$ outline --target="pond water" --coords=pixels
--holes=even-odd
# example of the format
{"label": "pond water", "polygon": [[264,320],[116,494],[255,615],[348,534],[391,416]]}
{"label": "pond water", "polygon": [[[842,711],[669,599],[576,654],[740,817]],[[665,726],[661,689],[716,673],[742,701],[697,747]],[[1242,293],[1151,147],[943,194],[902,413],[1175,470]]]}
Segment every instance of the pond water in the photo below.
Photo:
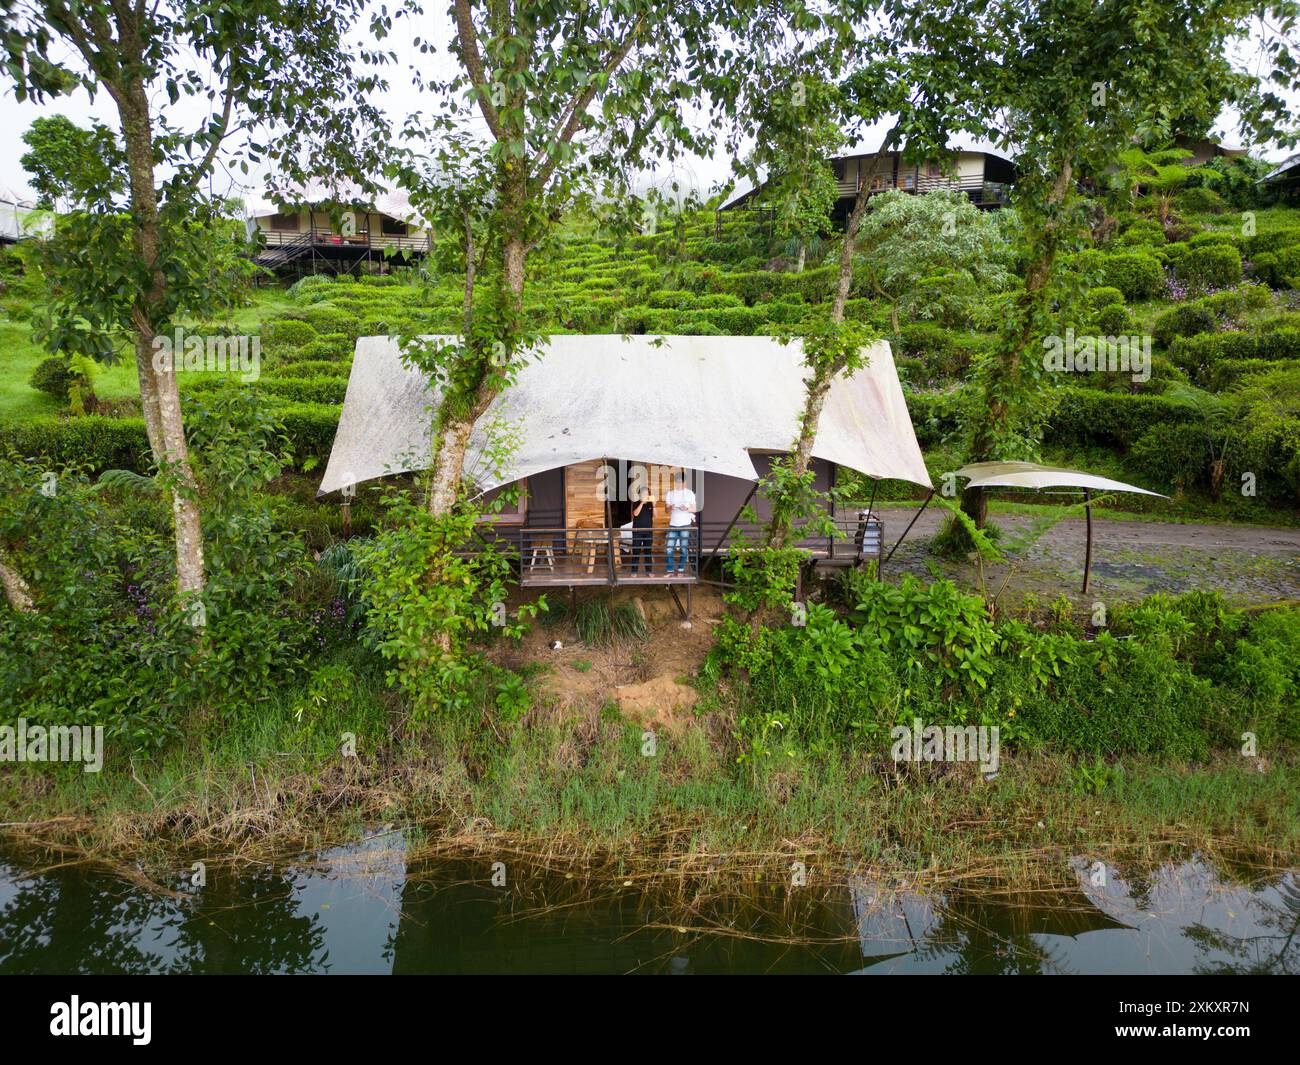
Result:
{"label": "pond water", "polygon": [[1243,886],[1227,883],[1198,860],[1158,867],[1138,883],[1083,857],[1072,862],[1075,885],[1039,893],[898,892],[858,880],[815,893],[812,888],[756,887],[751,897],[693,909],[692,917],[619,881],[582,881],[506,868],[506,886],[491,886],[491,862],[408,863],[401,835],[390,832],[286,866],[222,866],[208,871],[204,887],[183,884],[182,898],[154,893],[111,875],[73,865],[36,872],[15,854],[0,852],[0,973],[715,973],[719,972],[900,973],[1294,973],[1300,970],[1300,878],[1292,873]]}

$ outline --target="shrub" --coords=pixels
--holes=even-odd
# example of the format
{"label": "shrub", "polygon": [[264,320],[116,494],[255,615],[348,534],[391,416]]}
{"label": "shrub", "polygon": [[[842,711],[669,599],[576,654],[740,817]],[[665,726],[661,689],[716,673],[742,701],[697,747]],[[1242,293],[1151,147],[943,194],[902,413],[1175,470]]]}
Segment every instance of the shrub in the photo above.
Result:
{"label": "shrub", "polygon": [[867,638],[878,643],[889,654],[903,658],[906,673],[919,679],[927,673],[933,685],[954,684],[971,689],[983,689],[993,669],[992,657],[998,641],[981,598],[960,591],[951,581],[943,580],[927,584],[906,573],[896,587],[873,579],[859,582],[854,587],[856,603],[849,616],[862,628]]}
{"label": "shrub", "polygon": [[1045,443],[1062,446],[1089,445],[1128,448],[1150,428],[1163,423],[1188,423],[1195,419],[1195,414],[1182,405],[1157,395],[1103,392],[1079,388],[1064,388],[1045,432]]}
{"label": "shrub", "polygon": [[1272,301],[1272,295],[1267,286],[1255,283],[1247,283],[1238,287],[1209,295],[1200,300],[1200,304],[1217,316],[1228,318],[1236,317],[1246,311],[1260,309],[1269,305]]}
{"label": "shrub", "polygon": [[1132,446],[1131,455],[1134,465],[1162,487],[1187,489],[1205,480],[1211,456],[1209,443],[1202,429],[1194,424],[1178,425],[1159,425],[1145,432]]}
{"label": "shrub", "polygon": [[332,333],[320,336],[300,346],[295,354],[298,358],[306,360],[346,359],[352,356],[355,342],[343,333]]}
{"label": "shrub", "polygon": [[927,359],[941,357],[951,349],[954,343],[954,336],[944,327],[932,322],[916,322],[902,326],[895,340],[896,353],[907,356]]}
{"label": "shrub", "polygon": [[1263,253],[1275,253],[1285,248],[1300,245],[1300,226],[1290,225],[1259,232],[1245,241],[1247,254],[1253,259]]}
{"label": "shrub", "polygon": [[1300,277],[1300,245],[1291,245],[1275,251],[1257,254],[1252,259],[1252,266],[1255,276],[1274,288],[1296,288]]}
{"label": "shrub", "polygon": [[1191,238],[1186,242],[1189,248],[1194,248],[1212,245],[1229,245],[1240,248],[1242,243],[1240,238],[1233,232],[1217,230],[1199,233]]}
{"label": "shrub", "polygon": [[[1209,681],[1195,676],[1187,665],[1176,660],[1161,640],[1108,641],[1102,643],[1105,659],[1094,643],[1091,653],[1060,664],[1060,680],[1025,697],[1017,715],[1022,728],[1056,749],[1090,755],[1109,756],[1131,753],[1190,758],[1206,755],[1214,739],[1222,737],[1222,710]],[[1097,681],[1098,663],[1109,658],[1105,684]]]}
{"label": "shrub", "polygon": [[1218,362],[1226,360],[1262,359],[1272,361],[1300,357],[1300,330],[1280,329],[1269,333],[1250,333],[1234,331],[1180,338],[1170,346],[1169,355],[1171,361],[1198,379],[1204,377],[1208,369]]}
{"label": "shrub", "polygon": [[325,360],[308,360],[295,358],[262,370],[262,377],[294,378],[313,377],[324,377],[337,378],[346,381],[351,364],[347,361]]}
{"label": "shrub", "polygon": [[149,448],[142,419],[91,415],[72,419],[50,418],[35,419],[21,424],[0,427],[0,451],[11,450],[22,456],[38,457],[55,466],[75,465],[92,472],[118,468],[146,472],[149,468]]}
{"label": "shrub", "polygon": [[29,385],[34,389],[57,399],[62,403],[66,403],[68,399],[68,391],[76,376],[72,371],[69,361],[61,356],[49,356],[38,364],[29,378]]}
{"label": "shrub", "polygon": [[1116,240],[1116,244],[1121,246],[1132,247],[1163,245],[1166,241],[1166,236],[1163,228],[1158,221],[1151,219],[1137,219],[1128,226]]}
{"label": "shrub", "polygon": [[1086,295],[1087,306],[1094,311],[1098,311],[1113,304],[1124,304],[1124,296],[1120,289],[1110,286],[1099,286],[1089,290]]}
{"label": "shrub", "polygon": [[1300,611],[1292,609],[1266,611],[1250,619],[1215,672],[1215,679],[1243,693],[1248,701],[1247,713],[1240,722],[1240,728],[1252,731],[1265,742],[1279,738],[1294,742],[1300,738],[1300,653]]}
{"label": "shrub", "polygon": [[254,391],[295,403],[342,405],[346,391],[347,379],[335,376],[303,377],[271,377],[267,376],[250,386]]}
{"label": "shrub", "polygon": [[322,334],[342,335],[354,340],[360,333],[360,320],[357,315],[328,303],[317,303],[300,312],[302,319],[312,326],[315,331]]}
{"label": "shrub", "polygon": [[1252,359],[1225,359],[1204,368],[1198,378],[1198,384],[1211,391],[1227,391],[1247,376],[1287,368],[1295,363],[1285,360]]}
{"label": "shrub", "polygon": [[1133,321],[1125,306],[1121,303],[1114,303],[1100,309],[1095,316],[1095,321],[1098,332],[1103,335],[1115,335],[1128,333],[1133,327]]}
{"label": "shrub", "polygon": [[1230,244],[1210,244],[1191,248],[1177,264],[1178,277],[1190,284],[1202,288],[1225,288],[1238,283],[1242,276],[1242,262],[1240,252]]}
{"label": "shrub", "polygon": [[1206,186],[1185,189],[1176,195],[1175,202],[1178,208],[1184,212],[1198,214],[1219,214],[1224,212],[1228,209],[1228,205],[1219,194]]}
{"label": "shrub", "polygon": [[[646,299],[646,304],[652,308],[693,308],[696,304],[696,298],[693,293],[683,290],[661,290],[650,293]],[[738,306],[741,302],[737,297],[730,297]]]}
{"label": "shrub", "polygon": [[1138,301],[1152,297],[1161,292],[1164,286],[1164,276],[1159,260],[1147,253],[1133,252],[1103,255],[1100,261],[1102,276],[1105,285],[1119,289],[1128,302]]}
{"label": "shrub", "polygon": [[262,344],[267,354],[278,354],[295,349],[317,338],[318,334],[316,329],[306,321],[290,318],[282,318],[273,320],[264,324],[261,331]]}
{"label": "shrub", "polygon": [[1268,403],[1259,403],[1251,405],[1242,421],[1242,430],[1235,447],[1229,454],[1228,480],[1240,485],[1243,473],[1254,474],[1258,494],[1264,498],[1283,498],[1300,499],[1300,418],[1278,410]]}
{"label": "shrub", "polygon": [[1174,305],[1157,316],[1152,327],[1152,334],[1155,340],[1162,345],[1169,346],[1175,338],[1214,332],[1218,324],[1214,314],[1199,302]]}

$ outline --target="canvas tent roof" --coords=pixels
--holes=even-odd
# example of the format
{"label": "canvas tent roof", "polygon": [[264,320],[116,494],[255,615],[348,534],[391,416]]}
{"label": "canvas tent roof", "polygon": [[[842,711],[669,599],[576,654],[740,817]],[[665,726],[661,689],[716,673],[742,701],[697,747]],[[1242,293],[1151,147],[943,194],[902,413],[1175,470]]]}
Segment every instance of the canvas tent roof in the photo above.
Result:
{"label": "canvas tent roof", "polygon": [[[550,469],[604,457],[623,457],[757,480],[749,451],[787,451],[796,435],[806,376],[799,344],[783,345],[771,337],[641,336],[551,336],[539,356],[523,366],[515,385],[499,396],[478,423],[467,454],[466,472],[483,491]],[[404,364],[397,340],[387,337],[359,338],[339,426],[320,490],[323,494],[388,474],[427,468],[430,460],[429,432],[435,399],[424,376]],[[878,478],[902,479],[928,487],[931,483],[911,423],[888,344],[879,341],[869,349],[869,364],[850,378],[835,381],[823,412],[812,455]],[[515,444],[502,469],[489,469],[493,437],[505,426]]]}
{"label": "canvas tent roof", "polygon": [[1132,485],[1085,472],[1018,461],[972,463],[957,470],[957,476],[970,479],[969,487],[1019,487],[1038,490],[1057,487],[1088,489],[1103,491],[1119,491],[1156,496],[1160,494]]}

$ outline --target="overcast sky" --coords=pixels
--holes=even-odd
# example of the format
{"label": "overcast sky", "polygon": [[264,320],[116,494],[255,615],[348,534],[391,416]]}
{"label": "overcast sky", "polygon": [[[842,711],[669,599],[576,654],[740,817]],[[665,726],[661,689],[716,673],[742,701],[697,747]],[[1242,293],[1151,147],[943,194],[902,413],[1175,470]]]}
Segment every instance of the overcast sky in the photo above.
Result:
{"label": "overcast sky", "polygon": [[[8,83],[0,96],[0,197],[7,198],[10,193],[30,197],[28,177],[18,161],[26,149],[20,137],[37,116],[59,113],[84,126],[96,119],[115,129],[119,126],[115,109],[107,94],[100,94],[93,103],[82,92],[42,106],[17,102]],[[397,54],[397,63],[387,66],[385,76],[391,86],[378,101],[397,127],[407,115],[418,111],[429,102],[412,84],[408,69],[417,62],[423,71],[436,77],[454,62],[444,49],[435,57],[419,54],[411,43],[417,32],[428,39],[445,42],[450,38],[450,23],[445,11],[436,9],[421,16],[415,25],[399,19],[394,35],[382,45]],[[729,183],[730,159],[720,156],[706,159],[694,158],[681,160],[645,176],[642,182],[667,190],[672,180],[707,195],[720,183]],[[240,196],[249,201],[261,199],[263,174],[247,177],[218,169],[212,184],[213,193]],[[205,108],[196,101],[183,102],[177,107],[168,107],[168,116],[174,121],[185,120],[186,127],[197,127],[205,117]],[[1239,147],[1239,138],[1232,129],[1231,116],[1225,116],[1218,126],[1224,143]],[[1275,160],[1288,153],[1266,146],[1254,153]],[[1255,49],[1243,48],[1242,57]]]}

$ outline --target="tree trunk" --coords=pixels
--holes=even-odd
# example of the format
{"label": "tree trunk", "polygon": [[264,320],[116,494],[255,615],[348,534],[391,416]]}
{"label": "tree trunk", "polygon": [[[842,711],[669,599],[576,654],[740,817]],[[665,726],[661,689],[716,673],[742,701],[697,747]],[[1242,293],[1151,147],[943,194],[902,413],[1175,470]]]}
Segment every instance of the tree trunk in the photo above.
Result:
{"label": "tree trunk", "polygon": [[467,210],[465,214],[465,239],[466,275],[463,298],[463,335],[468,336],[471,330],[473,319],[473,300],[476,272],[476,264],[475,260],[476,250],[473,229],[472,213]]}
{"label": "tree trunk", "polygon": [[166,280],[161,267],[162,233],[155,181],[153,142],[145,87],[136,81],[113,92],[120,113],[127,156],[131,205],[136,224],[135,236],[137,251],[149,274],[149,289],[138,297],[132,313],[135,336],[136,357],[145,425],[155,463],[164,471],[171,489],[176,555],[177,589],[180,595],[201,593],[204,587],[204,548],[196,482],[186,443],[174,365],[156,369],[153,362],[157,319],[166,297]]}
{"label": "tree trunk", "polygon": [[796,272],[801,273],[805,271],[807,252],[807,242],[801,237],[798,244],[798,249],[796,265]]}
{"label": "tree trunk", "polygon": [[[841,248],[835,293],[830,313],[833,322],[842,324],[852,285],[853,256],[870,193],[871,184],[888,153],[897,127],[887,133],[866,177],[860,181],[854,205],[849,215]],[[844,367],[835,365],[818,368],[806,385],[805,402],[800,421],[799,432],[791,458],[791,471],[797,477],[803,476],[808,470],[821,414],[832,385]],[[790,516],[774,512],[767,530],[767,542],[770,547],[780,548],[787,544],[792,533]]]}
{"label": "tree trunk", "polygon": [[[1072,179],[1072,166],[1068,159],[1063,161],[1047,194],[1044,222],[1033,238],[1035,245],[1026,272],[1024,290],[1017,299],[1018,322],[999,354],[986,387],[985,402],[978,407],[983,413],[973,436],[971,458],[973,462],[994,461],[998,435],[1010,417],[1011,409],[1006,397],[1020,386],[1023,373],[1025,353],[1034,341],[1040,315],[1046,301],[1057,249],[1057,234],[1060,224],[1053,213],[1066,202]],[[981,529],[986,524],[988,508],[984,490],[967,488],[962,497],[962,509]],[[990,394],[988,383],[1000,385],[999,394]]]}
{"label": "tree trunk", "polygon": [[[466,454],[475,423],[496,396],[496,389],[486,383],[482,383],[469,403],[457,404],[457,410],[464,413],[444,414],[440,419],[440,427],[436,440],[428,507],[430,513],[438,517],[449,513],[457,500],[463,477]],[[521,239],[509,238],[503,244],[503,274],[515,311],[520,311],[523,303],[524,271],[527,250]],[[465,296],[467,326],[471,310],[472,290],[468,281]]]}
{"label": "tree trunk", "polygon": [[[815,441],[820,418],[831,387],[839,372],[838,368],[828,368],[826,372],[817,374],[807,383],[804,410],[801,415],[799,433],[791,461],[792,469],[802,476],[808,469],[811,462],[811,451]],[[789,515],[781,514],[774,508],[767,532],[768,547],[780,549],[786,546],[792,533],[792,524]]]}
{"label": "tree trunk", "polygon": [[6,599],[14,610],[21,612],[31,612],[34,608],[33,599],[30,588],[25,579],[7,563],[7,560],[0,556],[0,580]]}

